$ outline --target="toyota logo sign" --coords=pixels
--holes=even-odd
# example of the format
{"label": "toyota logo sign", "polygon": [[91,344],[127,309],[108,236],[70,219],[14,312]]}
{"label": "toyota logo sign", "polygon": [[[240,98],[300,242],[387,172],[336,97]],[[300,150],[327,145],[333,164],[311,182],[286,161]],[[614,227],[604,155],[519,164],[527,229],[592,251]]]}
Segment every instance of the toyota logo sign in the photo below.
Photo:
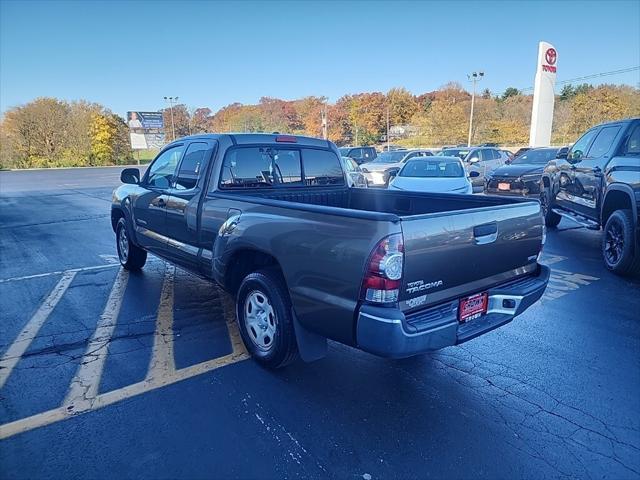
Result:
{"label": "toyota logo sign", "polygon": [[549,65],[553,65],[556,63],[557,57],[557,53],[555,49],[553,48],[549,48],[546,52],[545,56],[546,60]]}

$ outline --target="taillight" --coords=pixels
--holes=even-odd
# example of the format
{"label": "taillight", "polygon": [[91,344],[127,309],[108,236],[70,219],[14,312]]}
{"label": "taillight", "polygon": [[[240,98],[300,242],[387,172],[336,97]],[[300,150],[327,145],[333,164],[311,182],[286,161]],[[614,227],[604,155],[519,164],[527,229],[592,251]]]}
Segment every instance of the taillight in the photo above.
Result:
{"label": "taillight", "polygon": [[402,234],[393,234],[380,241],[373,250],[369,257],[362,285],[361,294],[361,299],[373,303],[381,304],[386,303],[394,303],[398,301],[400,287],[403,273],[404,250]]}

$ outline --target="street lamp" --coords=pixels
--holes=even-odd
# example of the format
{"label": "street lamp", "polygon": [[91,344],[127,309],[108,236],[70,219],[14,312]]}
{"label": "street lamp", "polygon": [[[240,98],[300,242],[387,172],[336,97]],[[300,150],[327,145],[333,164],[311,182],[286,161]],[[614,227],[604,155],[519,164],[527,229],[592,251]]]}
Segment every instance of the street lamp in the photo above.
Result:
{"label": "street lamp", "polygon": [[170,110],[172,129],[172,141],[176,139],[175,133],[175,129],[173,111],[173,107],[174,103],[177,103],[178,99],[178,97],[164,96],[165,101],[168,101],[170,106]]}
{"label": "street lamp", "polygon": [[480,71],[481,72],[474,72],[467,75],[469,81],[473,82],[472,98],[469,127],[468,142],[467,146],[469,147],[471,146],[472,132],[474,109],[474,107],[476,90],[476,86],[477,82],[481,80],[484,76],[484,72]]}

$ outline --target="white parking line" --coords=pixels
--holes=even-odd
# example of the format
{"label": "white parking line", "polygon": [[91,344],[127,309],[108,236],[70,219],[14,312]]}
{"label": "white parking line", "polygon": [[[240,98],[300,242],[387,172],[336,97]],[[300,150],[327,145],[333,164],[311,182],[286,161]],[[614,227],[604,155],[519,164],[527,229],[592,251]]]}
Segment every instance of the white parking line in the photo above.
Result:
{"label": "white parking line", "polygon": [[157,314],[156,329],[154,336],[154,342],[149,370],[147,375],[147,379],[151,379],[172,374],[175,370],[174,347],[173,318],[175,266],[167,265]]}
{"label": "white parking line", "polygon": [[62,277],[20,333],[17,338],[10,346],[0,360],[0,389],[5,384],[13,369],[38,333],[41,328],[68,288],[76,275],[77,271],[62,272]]}
{"label": "white parking line", "polygon": [[129,275],[128,271],[120,269],[115,280],[103,312],[98,321],[97,327],[84,355],[77,372],[71,383],[70,387],[63,405],[74,412],[90,409],[94,400],[97,395],[108,351],[108,346],[115,329]]}
{"label": "white parking line", "polygon": [[3,283],[30,279],[46,277],[54,275],[66,274],[71,273],[76,273],[86,271],[116,267],[120,264],[108,264],[104,265],[100,265],[59,271],[47,272],[45,273],[23,276],[0,279],[0,284]]}

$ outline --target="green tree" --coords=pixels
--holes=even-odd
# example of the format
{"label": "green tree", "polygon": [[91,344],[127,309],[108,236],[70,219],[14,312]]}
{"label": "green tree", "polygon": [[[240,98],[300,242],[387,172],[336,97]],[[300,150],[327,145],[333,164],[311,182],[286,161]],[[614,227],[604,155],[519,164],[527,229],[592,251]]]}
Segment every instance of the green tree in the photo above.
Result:
{"label": "green tree", "polygon": [[502,95],[501,100],[505,100],[511,97],[520,95],[520,91],[516,88],[512,87],[508,87],[504,92]]}

